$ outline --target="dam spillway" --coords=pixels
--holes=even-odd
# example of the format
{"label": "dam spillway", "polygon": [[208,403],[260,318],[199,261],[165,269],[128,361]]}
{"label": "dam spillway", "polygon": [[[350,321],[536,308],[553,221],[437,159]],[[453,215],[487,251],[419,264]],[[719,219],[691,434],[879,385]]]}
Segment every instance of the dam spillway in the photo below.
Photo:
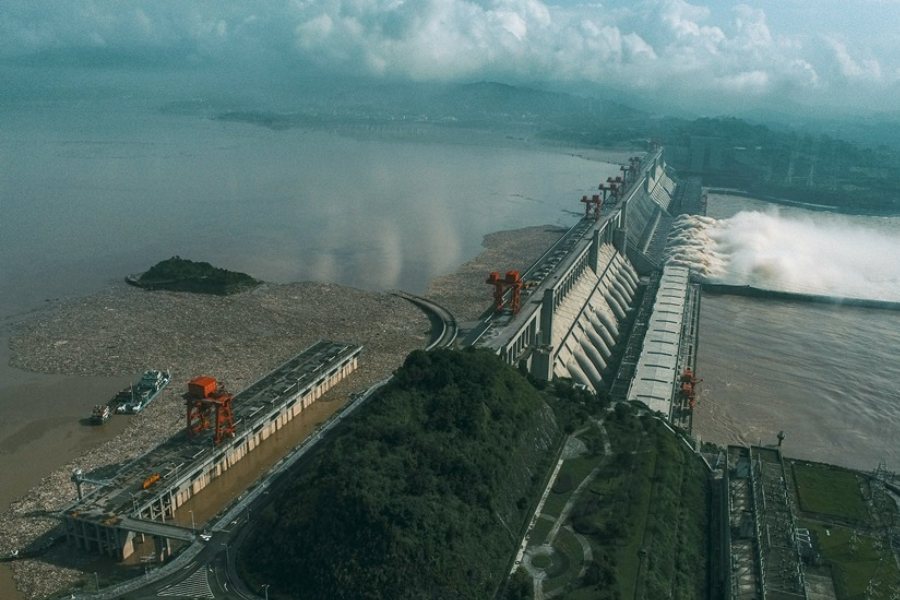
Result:
{"label": "dam spillway", "polygon": [[[553,376],[569,377],[598,391],[603,384],[602,374],[607,368],[613,347],[619,336],[619,325],[625,318],[636,290],[637,274],[627,259],[608,244],[602,244],[600,250],[600,263],[605,266],[599,274],[590,269],[585,270],[555,311],[555,321],[551,333],[551,345],[559,350],[553,367]],[[618,283],[624,294],[614,287]]]}
{"label": "dam spillway", "polygon": [[[665,244],[677,210],[691,210],[700,205],[700,188],[697,181],[678,182],[666,166],[661,148],[642,158],[640,171],[633,177],[621,198],[610,204],[598,220],[586,215],[522,275],[525,282],[519,313],[490,313],[481,322],[467,343],[493,349],[510,364],[521,365],[538,379],[566,378],[591,390],[612,389],[623,361],[627,375],[621,398],[641,402],[670,418],[677,416],[676,383],[681,368],[693,367],[699,290],[690,284],[688,268],[663,268]],[[645,293],[652,297],[640,303]]]}

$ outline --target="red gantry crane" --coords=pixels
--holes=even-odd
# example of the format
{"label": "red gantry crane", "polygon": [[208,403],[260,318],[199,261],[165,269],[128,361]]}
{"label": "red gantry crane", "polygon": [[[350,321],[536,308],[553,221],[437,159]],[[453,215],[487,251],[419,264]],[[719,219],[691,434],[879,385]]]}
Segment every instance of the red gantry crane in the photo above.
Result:
{"label": "red gantry crane", "polygon": [[641,166],[642,160],[640,156],[634,156],[629,159],[630,169],[633,175],[632,180],[636,180]]}
{"label": "red gantry crane", "polygon": [[[601,215],[601,210],[605,196],[605,193],[603,198],[599,195],[593,195],[589,198],[588,196],[584,195],[580,201],[585,204],[585,218],[589,217],[591,213],[591,207],[593,207],[593,215],[595,220],[599,220]],[[602,190],[602,183],[601,188]]]}
{"label": "red gantry crane", "polygon": [[605,201],[607,197],[607,194],[613,204],[617,202],[623,189],[624,182],[622,180],[621,175],[616,177],[608,177],[606,183],[601,183],[598,188],[599,190],[603,192],[603,200]]}
{"label": "red gantry crane", "polygon": [[236,429],[232,407],[232,395],[226,391],[213,377],[199,376],[191,380],[188,384],[188,393],[186,401],[187,415],[187,433],[191,438],[212,426],[211,415],[214,411],[214,423],[215,431],[213,441],[217,445],[226,437],[234,437]]}
{"label": "red gantry crane", "polygon": [[494,287],[494,304],[496,312],[501,312],[506,305],[504,300],[504,296],[507,290],[511,290],[510,302],[508,307],[513,314],[518,314],[520,307],[521,293],[524,283],[518,270],[511,270],[506,273],[505,278],[502,279],[499,272],[491,272],[485,282]]}

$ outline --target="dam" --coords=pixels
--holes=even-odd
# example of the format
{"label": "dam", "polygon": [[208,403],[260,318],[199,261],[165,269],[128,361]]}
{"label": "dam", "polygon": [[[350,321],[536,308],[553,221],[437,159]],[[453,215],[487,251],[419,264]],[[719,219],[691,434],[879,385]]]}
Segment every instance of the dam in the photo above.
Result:
{"label": "dam", "polygon": [[613,202],[604,204],[601,214],[587,214],[524,273],[519,309],[487,313],[466,339],[466,343],[495,350],[507,363],[522,366],[538,379],[568,378],[594,392],[609,387],[615,399],[640,402],[669,419],[689,426],[689,406],[679,398],[679,376],[686,369],[695,370],[700,291],[691,281],[689,269],[681,266],[661,266],[666,240],[676,212],[703,210],[699,182],[691,179],[679,185],[666,165],[662,148],[658,148],[636,161]]}
{"label": "dam", "polygon": [[[604,197],[583,198],[586,214],[521,275],[517,310],[491,310],[458,338],[452,316],[430,308],[444,324],[446,344],[485,347],[499,354],[507,363],[525,368],[538,379],[567,378],[591,391],[612,388],[617,399],[640,402],[669,419],[679,419],[685,407],[679,403],[679,375],[685,367],[693,368],[699,293],[684,267],[661,267],[662,256],[675,208],[700,205],[699,186],[677,185],[660,147],[634,160],[621,179],[600,185]],[[107,480],[72,475],[81,497],[62,511],[66,540],[84,551],[122,560],[135,552],[136,544],[152,539],[156,559],[163,561],[173,553],[173,541],[196,543],[198,531],[175,522],[173,515],[184,504],[356,368],[361,348],[357,345],[322,341],[307,349],[235,396],[235,435],[216,444],[210,433],[193,438],[185,429],[141,457],[126,464]]]}

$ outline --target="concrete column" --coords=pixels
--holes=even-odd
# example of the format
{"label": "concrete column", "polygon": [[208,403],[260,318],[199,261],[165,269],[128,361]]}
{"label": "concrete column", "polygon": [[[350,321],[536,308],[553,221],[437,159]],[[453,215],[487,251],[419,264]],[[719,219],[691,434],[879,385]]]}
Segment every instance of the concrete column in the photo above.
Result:
{"label": "concrete column", "polygon": [[167,538],[165,538],[154,536],[154,550],[157,562],[162,563],[172,554],[171,541]]}
{"label": "concrete column", "polygon": [[552,367],[553,360],[552,357],[552,348],[549,346],[539,346],[532,355],[531,371],[532,375],[538,379],[546,381],[551,381],[553,372]]}
{"label": "concrete column", "polygon": [[540,325],[540,344],[549,346],[552,342],[552,338],[553,316],[555,308],[554,303],[554,293],[552,289],[546,289],[544,295],[541,306]]}
{"label": "concrete column", "polygon": [[133,532],[119,530],[119,535],[122,540],[121,544],[119,560],[123,560],[134,554],[134,538],[135,536]]}
{"label": "concrete column", "polygon": [[[612,243],[617,250],[624,255],[626,253],[627,243],[627,207],[623,205],[620,215],[620,219],[617,227],[613,230]],[[647,184],[648,179],[645,179],[645,187]]]}
{"label": "concrete column", "polygon": [[599,274],[599,264],[600,232],[596,228],[593,233],[589,255],[589,267],[597,274]]}
{"label": "concrete column", "polygon": [[621,227],[614,230],[613,243],[614,247],[623,255],[626,255],[627,247],[627,233],[625,227]]}

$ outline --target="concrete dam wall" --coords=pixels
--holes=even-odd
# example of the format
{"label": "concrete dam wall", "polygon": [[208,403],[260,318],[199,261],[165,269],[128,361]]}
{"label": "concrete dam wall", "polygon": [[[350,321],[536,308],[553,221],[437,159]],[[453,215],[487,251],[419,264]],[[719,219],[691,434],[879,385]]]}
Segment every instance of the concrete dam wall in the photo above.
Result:
{"label": "concrete dam wall", "polygon": [[598,272],[588,268],[584,271],[555,311],[551,336],[553,348],[557,349],[553,367],[553,376],[568,377],[595,390],[600,389],[603,383],[603,373],[607,369],[613,348],[620,339],[620,325],[631,306],[639,281],[637,273],[627,258],[609,244],[603,244],[599,251],[601,267]]}
{"label": "concrete dam wall", "polygon": [[676,183],[667,170],[659,149],[644,158],[640,170],[628,184],[618,203],[604,207],[604,215],[597,221],[588,216],[569,231],[558,244],[547,253],[554,259],[542,258],[526,272],[525,281],[531,284],[523,296],[522,310],[517,314],[495,313],[489,317],[475,344],[494,349],[510,364],[524,363],[535,377],[548,380],[558,377],[569,378],[596,391],[613,383],[607,381],[615,346],[622,341],[622,325],[633,308],[642,277],[658,270],[672,218],[668,210],[676,191]]}
{"label": "concrete dam wall", "polygon": [[630,261],[641,274],[646,274],[660,267],[667,236],[674,217],[668,212],[675,193],[676,184],[667,171],[664,164],[660,158],[657,165],[649,168],[643,182],[642,189],[633,194],[628,200],[624,210],[624,226],[628,243],[627,253]]}
{"label": "concrete dam wall", "polygon": [[677,185],[667,171],[661,153],[648,159],[642,178],[632,183],[622,202],[595,233],[587,268],[578,270],[574,281],[554,293],[552,317],[544,317],[543,326],[549,325],[548,350],[547,378],[567,377],[595,391],[608,386],[612,381],[605,381],[615,346],[622,341],[622,323],[633,308],[641,276],[658,269],[672,219],[668,211]]}

